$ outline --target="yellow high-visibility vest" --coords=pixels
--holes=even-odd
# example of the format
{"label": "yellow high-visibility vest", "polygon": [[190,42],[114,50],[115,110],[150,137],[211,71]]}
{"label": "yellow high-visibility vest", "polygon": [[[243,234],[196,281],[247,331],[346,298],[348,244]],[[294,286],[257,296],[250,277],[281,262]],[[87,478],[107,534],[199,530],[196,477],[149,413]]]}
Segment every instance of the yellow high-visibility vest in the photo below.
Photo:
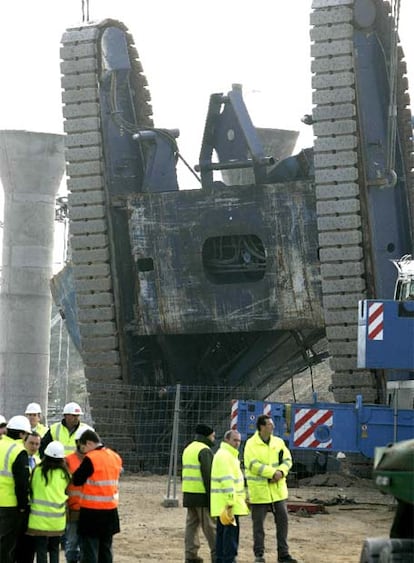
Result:
{"label": "yellow high-visibility vest", "polygon": [[[59,441],[63,444],[65,456],[76,451],[76,447],[75,436],[76,430],[70,433],[67,427],[62,424],[62,422],[51,424],[50,431],[53,440]],[[89,426],[82,422],[75,428],[77,429],[83,426]]]}
{"label": "yellow high-visibility vest", "polygon": [[67,474],[60,468],[52,469],[48,471],[48,481],[46,486],[45,478],[42,473],[42,466],[40,465],[33,470],[31,485],[31,496],[30,511],[28,525],[28,532],[33,531],[64,532],[66,524],[66,503],[68,496],[66,491],[69,481]]}
{"label": "yellow high-visibility vest", "polygon": [[[249,501],[253,504],[258,504],[275,502],[287,499],[288,495],[286,480],[287,475],[292,466],[292,460],[290,452],[281,438],[272,435],[268,444],[264,443],[257,430],[254,435],[246,441],[244,452],[244,463],[248,488]],[[281,471],[284,477],[277,482],[270,481],[276,471]]]}
{"label": "yellow high-visibility vest", "polygon": [[32,432],[35,432],[40,435],[41,438],[45,435],[48,430],[48,427],[39,422],[36,426],[32,428]]}
{"label": "yellow high-visibility vest", "polygon": [[17,498],[15,492],[15,483],[12,471],[12,467],[17,457],[21,451],[25,450],[22,440],[13,440],[5,434],[0,441],[0,507],[13,507],[17,506]]}
{"label": "yellow high-visibility vest", "polygon": [[199,441],[193,441],[184,449],[182,457],[182,491],[190,493],[206,493],[201,471],[200,464],[198,456],[201,451],[209,446]]}
{"label": "yellow high-visibility vest", "polygon": [[211,516],[215,517],[220,515],[223,509],[227,506],[233,507],[233,515],[245,515],[250,513],[246,503],[246,497],[244,485],[244,477],[240,467],[240,463],[238,457],[238,450],[226,442],[222,442],[219,449],[214,456],[212,464],[210,504],[211,506],[210,510]]}

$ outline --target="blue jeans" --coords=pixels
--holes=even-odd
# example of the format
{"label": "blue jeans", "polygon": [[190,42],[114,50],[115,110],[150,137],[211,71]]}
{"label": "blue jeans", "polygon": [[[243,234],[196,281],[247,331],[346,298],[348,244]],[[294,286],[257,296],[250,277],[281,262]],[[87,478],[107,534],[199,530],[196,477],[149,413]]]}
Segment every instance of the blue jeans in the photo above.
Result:
{"label": "blue jeans", "polygon": [[231,525],[226,526],[222,525],[219,518],[217,518],[216,541],[216,563],[233,563],[238,554],[239,534],[240,530],[239,525],[239,517],[235,515],[237,526]]}
{"label": "blue jeans", "polygon": [[80,536],[81,546],[81,563],[112,563],[112,535],[110,536],[103,536],[99,537],[85,536]]}
{"label": "blue jeans", "polygon": [[78,531],[78,521],[67,521],[65,532],[65,555],[67,562],[75,562],[80,560],[80,549]]}
{"label": "blue jeans", "polygon": [[47,537],[49,536],[35,536],[36,563],[48,563],[48,553],[50,563],[59,563],[59,555],[60,543],[61,537],[59,536]]}

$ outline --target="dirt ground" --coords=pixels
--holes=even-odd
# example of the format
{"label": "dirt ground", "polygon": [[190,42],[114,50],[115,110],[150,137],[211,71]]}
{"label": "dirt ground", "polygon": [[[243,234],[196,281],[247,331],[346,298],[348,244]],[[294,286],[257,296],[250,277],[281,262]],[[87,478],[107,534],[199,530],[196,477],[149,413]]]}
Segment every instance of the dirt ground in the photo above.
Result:
{"label": "dirt ground", "polygon": [[[358,563],[364,538],[388,536],[394,512],[393,499],[378,492],[370,481],[345,475],[315,476],[307,485],[302,480],[295,486],[290,486],[289,501],[324,501],[322,508],[325,512],[309,515],[299,512],[291,512],[289,516],[289,541],[291,554],[302,563]],[[121,484],[120,502],[121,533],[114,537],[114,562],[119,563],[135,563],[147,561],[175,563],[184,562],[183,547],[184,527],[186,510],[182,506],[181,490],[178,483],[175,498],[173,484],[170,484],[170,499],[178,499],[178,507],[164,508],[168,483],[167,477],[155,476],[123,475]],[[251,522],[248,516],[241,519],[241,536],[239,548],[238,563],[253,563]],[[266,562],[272,563],[276,561],[274,528],[272,516],[268,515],[266,522]],[[202,547],[199,554],[208,563],[209,557],[206,542],[202,535]]]}

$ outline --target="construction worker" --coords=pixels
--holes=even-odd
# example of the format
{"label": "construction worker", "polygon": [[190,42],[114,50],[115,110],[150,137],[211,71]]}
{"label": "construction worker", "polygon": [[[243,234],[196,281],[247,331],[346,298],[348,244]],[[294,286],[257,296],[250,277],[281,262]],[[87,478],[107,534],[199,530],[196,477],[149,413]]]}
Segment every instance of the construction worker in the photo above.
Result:
{"label": "construction worker", "polygon": [[41,423],[42,410],[41,409],[40,404],[36,403],[29,403],[25,410],[25,414],[29,420],[31,425],[32,432],[36,432],[42,438],[46,433],[48,429],[45,425]]}
{"label": "construction worker", "polygon": [[211,469],[213,457],[212,447],[215,441],[215,432],[211,426],[204,424],[197,424],[195,431],[195,438],[184,450],[182,456],[182,478],[183,506],[187,508],[185,535],[185,563],[197,563],[203,560],[197,556],[200,546],[199,532],[200,526],[209,545],[212,561],[215,562],[216,524],[210,513],[210,495]]}
{"label": "construction worker", "polygon": [[244,488],[244,477],[240,467],[239,452],[241,441],[241,434],[235,430],[228,430],[225,434],[219,449],[213,458],[211,476],[211,517],[217,517],[216,548],[216,563],[234,563],[238,554],[239,536],[239,516],[246,515],[250,512],[246,503],[246,496]]}
{"label": "construction worker", "polygon": [[76,450],[75,435],[77,429],[82,426],[88,426],[81,422],[80,421],[80,416],[84,414],[81,408],[76,402],[68,402],[63,409],[63,418],[60,422],[52,424],[42,439],[40,450],[40,455],[42,456],[48,444],[52,441],[59,441],[64,445],[65,451],[65,456],[68,455]]}
{"label": "construction worker", "polygon": [[288,495],[286,480],[288,473],[292,466],[291,454],[282,439],[273,435],[274,425],[272,418],[266,415],[260,415],[257,419],[257,429],[254,435],[246,441],[244,452],[244,461],[253,526],[253,547],[255,558],[255,563],[264,563],[264,521],[268,511],[272,512],[276,527],[278,562],[298,563],[290,554],[287,541],[288,529],[288,518],[286,502]]}
{"label": "construction worker", "polygon": [[6,429],[7,423],[7,422],[6,418],[2,415],[0,415],[0,439],[1,439],[3,435],[7,433],[7,427]]}
{"label": "construction worker", "polygon": [[49,553],[49,563],[59,563],[59,556],[60,540],[65,531],[66,521],[66,504],[67,496],[66,489],[70,481],[70,476],[64,460],[64,445],[57,441],[52,441],[46,447],[42,461],[33,471],[31,479],[31,501],[27,532],[28,536],[34,536],[34,541],[37,563],[47,563]]}
{"label": "construction worker", "polygon": [[80,497],[80,509],[78,530],[81,540],[81,563],[112,563],[112,545],[113,535],[120,532],[118,511],[119,487],[119,479],[122,469],[122,459],[117,453],[103,445],[98,435],[92,430],[86,429],[79,438],[79,446],[81,451],[85,456],[78,469],[74,473],[72,477],[74,486],[82,486],[82,493]]}
{"label": "construction worker", "polygon": [[[76,486],[71,482],[67,488],[68,498],[68,507],[67,520],[65,534],[65,555],[68,563],[76,563],[80,558],[80,544],[78,532],[78,525],[80,510],[80,497],[82,490],[82,486]],[[78,428],[75,434],[76,451],[65,457],[68,469],[71,475],[78,469],[85,455],[81,451],[79,440],[84,431],[87,429],[93,430],[94,429],[86,425]]]}
{"label": "construction worker", "polygon": [[[30,536],[25,533],[26,532],[29,513],[26,514],[26,524],[24,527],[24,532],[19,536],[16,547],[16,563],[33,563],[35,556],[35,545],[33,536]],[[28,454],[29,468],[31,474],[33,470],[40,462],[39,449],[41,441],[40,435],[35,432],[27,435],[24,441],[24,446]]]}
{"label": "construction worker", "polygon": [[7,432],[0,441],[0,563],[14,563],[17,539],[25,530],[26,517],[29,507],[29,478],[28,455],[22,442],[30,432],[31,428],[28,420],[24,415],[12,416],[7,424]]}

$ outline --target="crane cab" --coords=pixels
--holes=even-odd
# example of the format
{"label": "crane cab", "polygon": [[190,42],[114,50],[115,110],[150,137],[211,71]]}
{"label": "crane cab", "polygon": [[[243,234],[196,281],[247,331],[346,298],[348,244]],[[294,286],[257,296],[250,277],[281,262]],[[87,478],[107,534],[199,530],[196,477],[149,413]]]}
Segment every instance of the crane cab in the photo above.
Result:
{"label": "crane cab", "polygon": [[414,300],[414,261],[411,255],[407,254],[398,260],[391,260],[397,269],[398,275],[395,286],[394,295],[394,300],[399,301]]}

